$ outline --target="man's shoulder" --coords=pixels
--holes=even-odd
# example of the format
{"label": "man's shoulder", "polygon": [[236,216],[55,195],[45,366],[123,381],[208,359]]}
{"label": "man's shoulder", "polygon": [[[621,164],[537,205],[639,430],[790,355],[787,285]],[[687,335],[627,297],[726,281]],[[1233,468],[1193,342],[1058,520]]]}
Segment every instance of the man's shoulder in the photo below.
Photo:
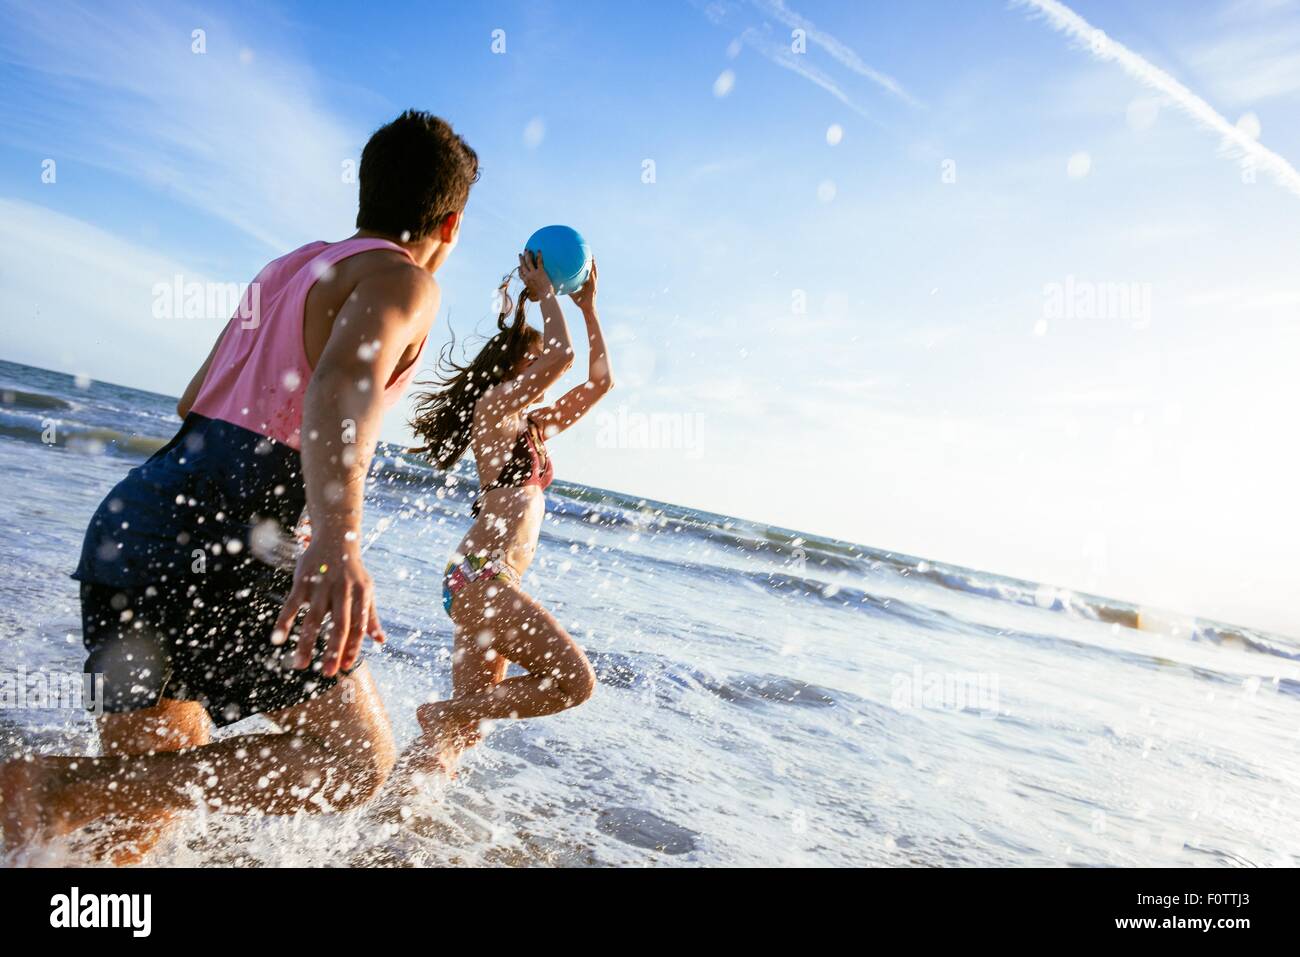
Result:
{"label": "man's shoulder", "polygon": [[441,292],[434,276],[395,250],[372,250],[357,255],[356,288],[367,296],[379,298],[411,310],[418,310],[435,302]]}

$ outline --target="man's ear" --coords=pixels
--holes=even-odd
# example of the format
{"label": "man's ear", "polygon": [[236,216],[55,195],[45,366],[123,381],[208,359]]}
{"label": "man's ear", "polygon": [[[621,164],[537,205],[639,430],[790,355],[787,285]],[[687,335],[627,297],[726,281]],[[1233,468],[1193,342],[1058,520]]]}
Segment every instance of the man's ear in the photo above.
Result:
{"label": "man's ear", "polygon": [[448,245],[455,240],[461,221],[463,213],[453,212],[444,217],[440,225],[440,241]]}

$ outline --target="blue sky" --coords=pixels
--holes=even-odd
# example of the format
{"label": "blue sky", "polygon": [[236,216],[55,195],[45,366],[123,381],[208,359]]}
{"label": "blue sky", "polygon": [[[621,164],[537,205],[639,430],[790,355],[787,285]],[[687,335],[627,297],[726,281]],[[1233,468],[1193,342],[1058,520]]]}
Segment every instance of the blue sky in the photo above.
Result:
{"label": "blue sky", "polygon": [[[179,391],[224,323],[152,317],[152,287],[173,277],[246,282],[266,260],[307,241],[351,232],[356,188],[341,173],[375,127],[410,105],[444,114],[481,154],[484,176],[472,195],[461,245],[440,277],[445,299],[433,341],[488,328],[492,289],[534,227],[564,221],[586,233],[602,266],[602,300],[619,387],[605,403],[610,416],[556,440],[560,477],[903,551],[1296,633],[1291,546],[1300,527],[1294,495],[1300,288],[1295,269],[1300,208],[1300,7],[1284,0],[882,3],[732,0],[650,3],[0,5],[0,276],[8,358],[162,391]],[[1054,294],[1133,290],[1133,308],[1060,310]],[[650,414],[685,427],[674,447],[641,448],[633,423]],[[803,29],[807,52],[794,53],[792,29]],[[41,181],[46,159],[57,162],[55,183]],[[206,53],[192,52],[194,29],[204,30]],[[504,30],[505,53],[492,52],[493,30]],[[403,438],[401,409],[385,435]],[[1106,36],[1079,33],[1077,15]]]}

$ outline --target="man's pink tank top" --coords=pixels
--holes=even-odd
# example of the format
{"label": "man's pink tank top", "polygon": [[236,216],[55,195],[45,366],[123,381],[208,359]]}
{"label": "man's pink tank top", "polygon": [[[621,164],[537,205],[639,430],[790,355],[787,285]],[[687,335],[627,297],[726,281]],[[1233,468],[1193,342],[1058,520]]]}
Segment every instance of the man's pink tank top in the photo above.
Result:
{"label": "man's pink tank top", "polygon": [[[300,450],[304,395],[313,370],[308,364],[304,343],[304,310],[308,292],[335,264],[358,253],[380,249],[393,249],[410,256],[400,245],[381,239],[355,238],[335,243],[313,242],[275,260],[262,269],[246,293],[240,311],[229,321],[192,409],[195,413],[237,425]],[[413,362],[386,385],[381,399],[386,410],[400,399],[413,375],[425,345],[423,341]]]}

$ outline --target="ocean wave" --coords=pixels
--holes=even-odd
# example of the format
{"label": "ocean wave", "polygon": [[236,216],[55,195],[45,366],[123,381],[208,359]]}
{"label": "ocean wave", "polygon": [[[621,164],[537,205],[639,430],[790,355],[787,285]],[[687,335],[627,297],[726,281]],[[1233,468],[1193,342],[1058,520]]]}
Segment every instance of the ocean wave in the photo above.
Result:
{"label": "ocean wave", "polygon": [[63,448],[73,451],[91,455],[113,452],[139,457],[151,455],[164,445],[168,439],[100,427],[54,424],[48,427],[41,423],[10,417],[0,417],[0,435],[22,441]]}
{"label": "ocean wave", "polygon": [[820,708],[833,707],[844,699],[857,700],[854,696],[795,678],[771,674],[736,674],[718,676],[652,655],[589,651],[591,662],[601,686],[630,691],[651,692],[664,704],[676,704],[683,694],[702,691],[731,704],[743,707],[773,704]]}
{"label": "ocean wave", "polygon": [[[844,587],[845,578],[892,576],[962,594],[1060,613],[1065,616],[1243,649],[1265,655],[1300,661],[1300,643],[1278,636],[1031,581],[965,568],[832,538],[697,510],[626,493],[558,480],[547,491],[552,514],[560,523],[569,522],[644,535],[691,538],[741,560],[764,559],[781,570],[748,577],[761,587],[798,592],[810,598],[866,608],[934,627],[935,609],[869,595],[866,590]],[[41,392],[0,386],[0,435],[90,454],[114,453],[129,456],[149,456],[171,437],[162,433],[175,423],[148,417],[139,432],[59,421],[52,430],[38,414],[44,412],[74,413],[79,407],[75,401]],[[472,461],[467,457],[448,470],[439,469],[403,446],[381,441],[372,462],[372,488],[377,495],[427,490],[442,504],[451,508],[471,502],[479,487]],[[717,564],[722,573],[736,574],[738,570]]]}
{"label": "ocean wave", "polygon": [[[777,570],[742,571],[721,562],[693,561],[692,565],[727,575],[741,575],[754,586],[908,621],[930,629],[971,622],[929,606],[877,595],[864,586],[845,584],[845,578],[865,579],[882,574],[994,601],[1041,609],[1079,619],[1120,626],[1135,632],[1159,632],[1198,641],[1237,646],[1264,655],[1300,661],[1300,647],[1284,638],[1186,616],[1154,613],[1135,604],[1047,584],[991,574],[847,542],[703,512],[624,493],[557,481],[547,492],[554,517],[610,530],[630,530],[642,535],[684,536],[711,544],[723,553],[746,559],[763,558],[778,566]],[[438,488],[440,498],[471,500],[479,485],[464,460],[448,473],[409,458],[395,465],[384,455],[380,467],[395,479]],[[1182,631],[1165,626],[1171,620],[1192,622]]]}
{"label": "ocean wave", "polygon": [[0,406],[37,410],[47,410],[70,411],[76,409],[77,405],[69,400],[43,393],[25,391],[9,387],[0,387]]}
{"label": "ocean wave", "polygon": [[720,682],[708,682],[704,685],[710,692],[725,701],[743,706],[774,703],[817,708],[834,707],[837,702],[835,697],[829,690],[814,684],[797,679],[771,675],[737,675]]}

